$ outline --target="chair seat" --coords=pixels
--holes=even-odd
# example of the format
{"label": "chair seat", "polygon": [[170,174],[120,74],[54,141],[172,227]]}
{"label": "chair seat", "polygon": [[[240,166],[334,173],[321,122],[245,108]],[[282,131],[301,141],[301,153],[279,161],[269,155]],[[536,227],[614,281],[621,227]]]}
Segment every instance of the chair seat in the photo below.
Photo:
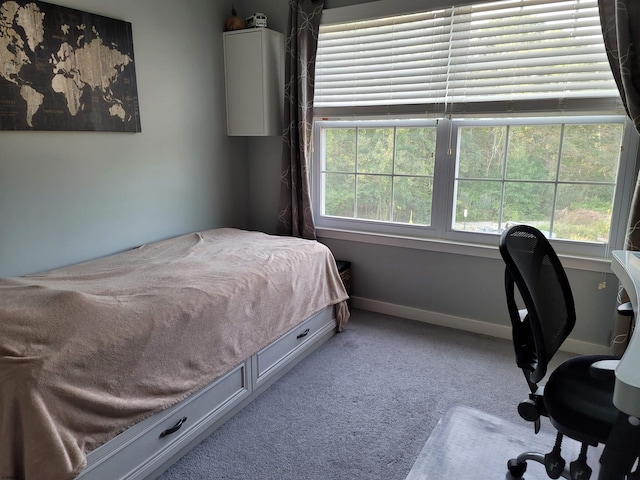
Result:
{"label": "chair seat", "polygon": [[581,442],[585,442],[594,445],[598,443],[605,443],[618,414],[612,400],[615,380],[613,372],[609,375],[592,375],[589,368],[594,362],[602,360],[614,360],[620,358],[615,356],[587,355],[573,358],[565,362],[553,371],[544,388],[544,404],[551,422],[559,432]]}

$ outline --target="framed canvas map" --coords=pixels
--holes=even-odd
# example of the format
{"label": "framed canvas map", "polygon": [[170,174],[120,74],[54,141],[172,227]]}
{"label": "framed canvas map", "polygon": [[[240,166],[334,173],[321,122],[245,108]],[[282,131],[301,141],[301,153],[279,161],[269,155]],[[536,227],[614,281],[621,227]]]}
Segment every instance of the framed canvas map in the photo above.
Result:
{"label": "framed canvas map", "polygon": [[0,130],[49,130],[141,132],[135,69],[131,23],[39,1],[11,0],[0,0]]}

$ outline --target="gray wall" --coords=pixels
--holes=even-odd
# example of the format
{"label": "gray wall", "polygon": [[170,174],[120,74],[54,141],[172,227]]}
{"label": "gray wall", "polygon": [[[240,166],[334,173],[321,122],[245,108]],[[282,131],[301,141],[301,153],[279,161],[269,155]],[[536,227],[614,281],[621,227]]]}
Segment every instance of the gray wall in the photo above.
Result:
{"label": "gray wall", "polygon": [[[436,313],[507,326],[509,325],[504,292],[504,265],[501,260],[486,258],[331,239],[320,239],[328,245],[336,257],[352,261],[353,296],[424,310]],[[602,279],[602,273],[571,269],[567,269],[575,300],[578,319],[572,338],[599,345],[608,345],[612,324],[618,282],[613,274],[605,275],[608,287],[599,291],[598,285]]]}
{"label": "gray wall", "polygon": [[[325,238],[319,239],[331,248],[335,256],[352,262],[353,295],[360,297],[452,316],[507,326],[509,322],[506,309],[503,281],[503,264],[501,260],[420,250]],[[578,340],[603,345],[608,345],[617,291],[617,279],[611,274],[605,276],[608,285],[606,289],[598,290],[598,285],[602,279],[602,273],[579,270],[568,270],[577,306],[578,322],[572,337]],[[278,139],[268,138],[249,138],[250,227],[274,233],[277,220],[280,158],[281,151]],[[267,13],[269,28],[285,33],[288,11],[288,0],[244,0],[234,4],[243,17],[255,12]],[[325,9],[367,2],[362,0],[326,0]]]}
{"label": "gray wall", "polygon": [[230,8],[226,3],[201,0],[178,2],[167,0],[57,0],[57,4],[132,22],[142,133],[134,134],[95,132],[0,132],[0,275],[7,276],[36,272],[123,250],[139,244],[195,230],[223,226],[248,226],[248,194],[247,145],[243,139],[226,137],[224,86],[221,32]]}

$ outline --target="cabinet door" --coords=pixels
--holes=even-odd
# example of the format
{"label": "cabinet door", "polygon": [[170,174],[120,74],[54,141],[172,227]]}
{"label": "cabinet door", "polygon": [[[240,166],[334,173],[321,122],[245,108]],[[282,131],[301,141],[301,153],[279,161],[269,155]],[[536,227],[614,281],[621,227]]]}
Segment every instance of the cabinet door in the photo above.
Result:
{"label": "cabinet door", "polygon": [[282,35],[276,32],[261,28],[236,32],[228,32],[224,34],[225,75],[227,110],[227,135],[280,135],[282,122],[282,97],[280,93],[282,80]]}

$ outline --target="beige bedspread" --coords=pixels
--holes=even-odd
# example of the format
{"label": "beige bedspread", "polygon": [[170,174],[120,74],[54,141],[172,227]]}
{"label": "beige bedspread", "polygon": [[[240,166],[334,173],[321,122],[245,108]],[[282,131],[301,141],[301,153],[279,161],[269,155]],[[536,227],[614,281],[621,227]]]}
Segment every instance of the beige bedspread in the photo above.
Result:
{"label": "beige bedspread", "polygon": [[[140,420],[183,399],[244,360],[317,311],[347,299],[331,252],[318,242],[229,229],[220,229],[187,235],[137,248],[128,252],[42,274],[0,280],[0,479],[66,480],[75,477],[84,467],[87,453]],[[348,311],[341,302],[339,323],[341,327],[348,320]]]}

